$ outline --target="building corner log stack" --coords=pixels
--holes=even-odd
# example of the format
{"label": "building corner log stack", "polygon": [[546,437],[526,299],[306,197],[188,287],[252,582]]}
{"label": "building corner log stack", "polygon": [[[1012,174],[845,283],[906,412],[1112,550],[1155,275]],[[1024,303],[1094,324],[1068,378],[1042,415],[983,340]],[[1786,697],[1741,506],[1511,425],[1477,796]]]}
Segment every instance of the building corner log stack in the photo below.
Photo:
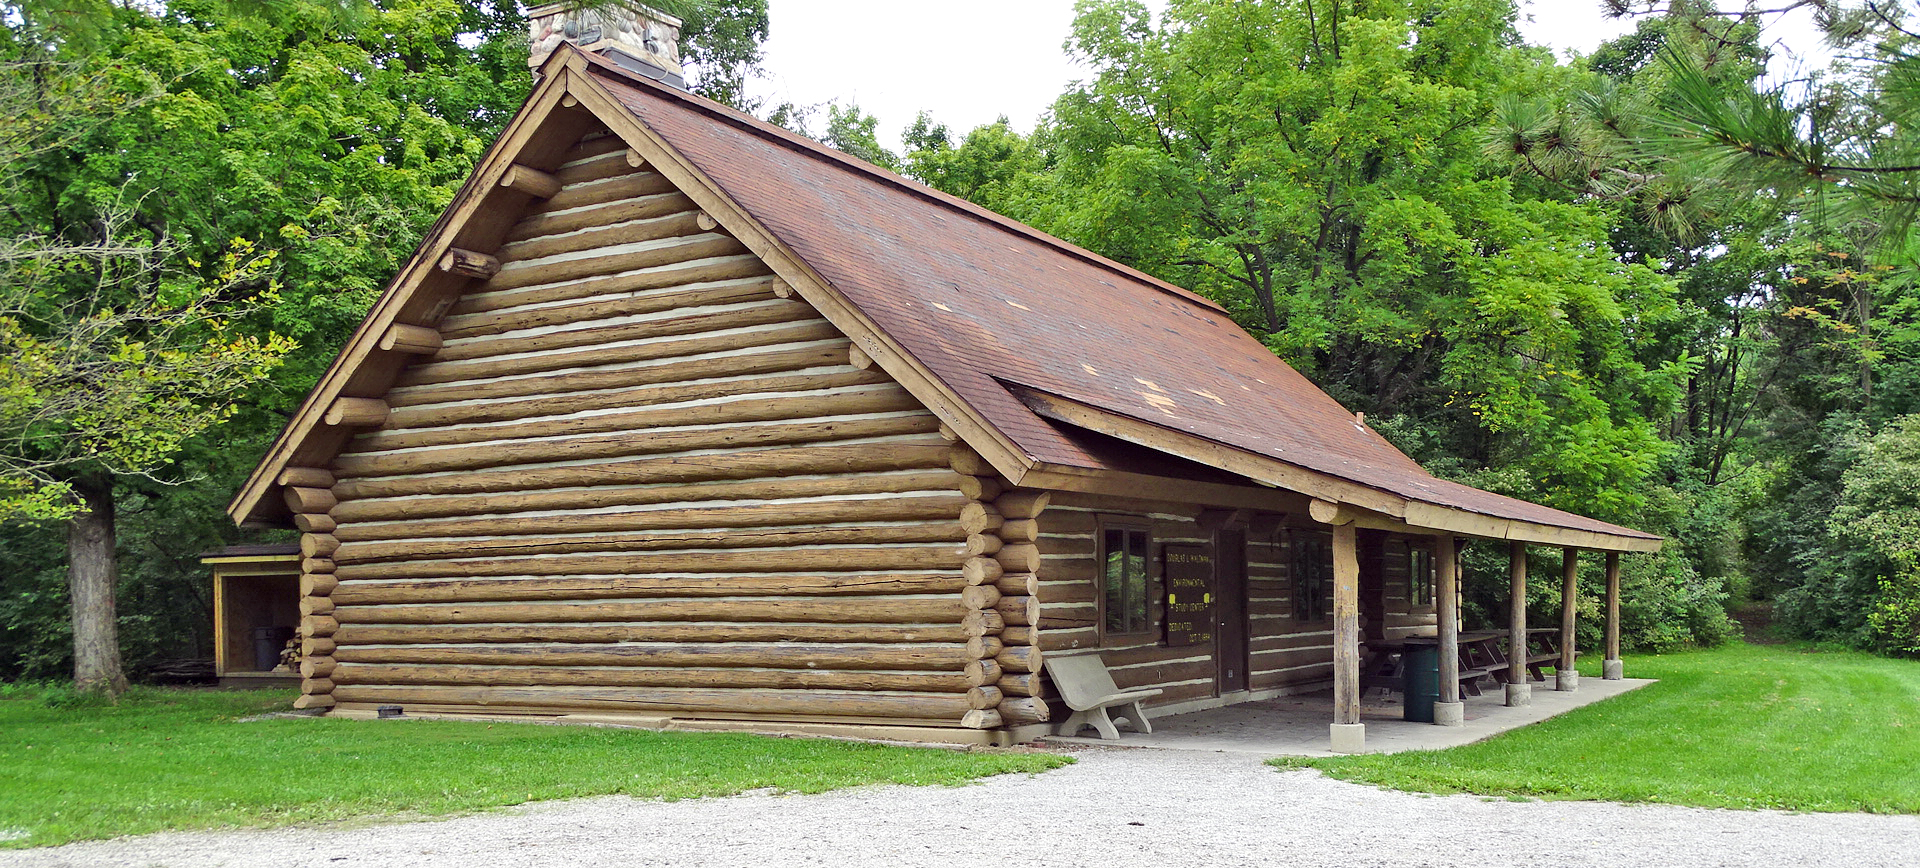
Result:
{"label": "building corner log stack", "polygon": [[335,669],[333,636],[339,624],[332,616],[336,608],[331,596],[338,583],[334,575],[335,564],[331,557],[339,547],[339,540],[328,532],[337,527],[327,512],[337,503],[330,490],[335,481],[331,472],[321,468],[290,468],[282,473],[286,502],[301,533],[300,619],[295,638],[301,643],[301,691],[294,704],[295,709],[325,709],[334,706],[332,675]]}

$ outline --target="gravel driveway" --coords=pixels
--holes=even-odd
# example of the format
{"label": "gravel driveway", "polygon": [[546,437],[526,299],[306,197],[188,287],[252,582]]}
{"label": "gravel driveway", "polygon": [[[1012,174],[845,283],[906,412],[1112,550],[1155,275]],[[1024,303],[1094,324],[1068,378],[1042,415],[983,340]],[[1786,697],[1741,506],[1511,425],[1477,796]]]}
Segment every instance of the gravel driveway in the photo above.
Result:
{"label": "gravel driveway", "polygon": [[1805,868],[1920,865],[1920,817],[1749,812],[1587,802],[1512,802],[1467,796],[1425,797],[1336,782],[1309,771],[1278,772],[1249,755],[1092,748],[1074,766],[1036,776],[1004,776],[961,788],[872,787],[810,796],[751,795],[670,803],[611,797],[542,804],[437,822],[156,835],[27,851],[0,851],[0,866],[426,866],[537,868],[541,866],[887,866],[1280,866],[1645,866]]}

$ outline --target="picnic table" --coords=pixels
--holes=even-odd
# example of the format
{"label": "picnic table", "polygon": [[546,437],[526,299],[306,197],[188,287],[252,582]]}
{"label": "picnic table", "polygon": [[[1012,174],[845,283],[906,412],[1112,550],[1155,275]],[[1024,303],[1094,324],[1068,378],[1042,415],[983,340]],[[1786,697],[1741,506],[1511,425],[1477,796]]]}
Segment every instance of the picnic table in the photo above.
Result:
{"label": "picnic table", "polygon": [[[1459,685],[1462,695],[1481,696],[1480,681],[1491,676],[1500,681],[1513,665],[1513,656],[1507,650],[1508,631],[1467,631],[1458,633]],[[1380,689],[1405,692],[1405,651],[1412,646],[1436,647],[1439,643],[1438,636],[1409,636],[1396,639],[1372,640],[1367,643],[1368,656],[1361,672],[1361,690]],[[1532,681],[1545,681],[1543,666],[1559,660],[1559,631],[1553,627],[1527,630],[1527,646],[1521,663]]]}

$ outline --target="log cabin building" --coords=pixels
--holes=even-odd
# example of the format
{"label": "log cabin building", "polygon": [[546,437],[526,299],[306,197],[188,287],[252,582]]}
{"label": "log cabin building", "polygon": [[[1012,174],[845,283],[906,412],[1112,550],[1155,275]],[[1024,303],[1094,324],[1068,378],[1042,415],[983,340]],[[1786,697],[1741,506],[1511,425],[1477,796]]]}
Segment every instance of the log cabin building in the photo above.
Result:
{"label": "log cabin building", "polygon": [[1197,295],[674,87],[635,63],[633,52],[557,48],[538,64],[538,86],[277,440],[230,508],[237,523],[298,528],[302,707],[352,714],[399,704],[410,714],[520,714],[698,728],[747,728],[998,744],[1030,739],[1061,714],[1043,672],[1045,655],[1098,652],[1121,687],[1158,686],[1162,710],[1187,710],[1335,686],[1334,742],[1358,749],[1358,654],[1367,641],[1454,626],[1456,540],[1476,538],[1610,553],[1656,550],[1659,537],[1434,478]]}

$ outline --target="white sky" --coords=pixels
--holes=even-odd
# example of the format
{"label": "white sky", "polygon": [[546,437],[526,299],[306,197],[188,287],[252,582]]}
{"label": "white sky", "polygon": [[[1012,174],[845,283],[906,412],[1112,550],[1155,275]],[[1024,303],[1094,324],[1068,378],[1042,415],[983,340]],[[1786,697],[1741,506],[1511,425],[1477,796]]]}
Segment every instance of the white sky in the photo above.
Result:
{"label": "white sky", "polygon": [[[855,104],[879,118],[881,141],[897,148],[900,133],[923,108],[960,135],[1005,113],[1018,130],[1028,131],[1071,81],[1090,74],[1070,62],[1062,48],[1072,22],[1073,0],[973,0],[963,5],[904,0],[770,0],[770,36],[764,47],[767,78],[754,91],[773,100],[809,105],[836,100]],[[1632,30],[1633,22],[1604,19],[1599,0],[1522,0],[1522,34],[1531,42],[1586,54],[1603,41]],[[1796,45],[1812,45],[1811,30],[1802,16],[1781,30],[1794,33]],[[1164,8],[1164,0],[1145,0],[1154,10]],[[825,123],[824,112],[815,120],[816,134]]]}

